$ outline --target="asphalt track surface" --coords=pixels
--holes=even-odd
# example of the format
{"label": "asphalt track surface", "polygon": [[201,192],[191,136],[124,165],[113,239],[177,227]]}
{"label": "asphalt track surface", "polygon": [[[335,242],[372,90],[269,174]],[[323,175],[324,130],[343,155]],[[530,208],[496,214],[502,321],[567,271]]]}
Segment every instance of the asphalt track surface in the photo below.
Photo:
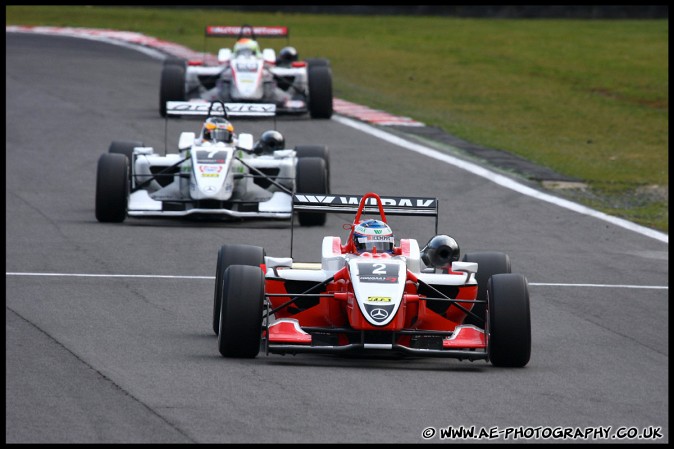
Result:
{"label": "asphalt track surface", "polygon": [[[236,242],[263,245],[268,255],[289,256],[289,226],[283,221],[216,222],[130,219],[121,224],[100,224],[94,216],[96,162],[112,140],[139,139],[147,145],[164,148],[165,122],[157,116],[160,61],[131,50],[86,40],[7,33],[6,50],[6,443],[280,443],[396,443],[443,442],[438,436],[424,441],[423,429],[468,426],[505,431],[508,426],[527,429],[611,427],[611,435],[620,428],[659,429],[664,438],[646,441],[668,442],[668,288],[624,288],[619,286],[668,286],[668,244],[593,218],[521,195],[459,169],[384,142],[333,120],[278,119],[276,126],[286,137],[288,145],[327,144],[331,150],[332,193],[360,194],[370,191],[392,196],[437,196],[440,202],[440,232],[455,236],[463,251],[498,250],[510,254],[514,272],[524,273],[531,284],[532,358],[524,369],[499,369],[488,364],[447,359],[352,358],[312,355],[259,357],[249,360],[223,359],[218,352],[211,321],[216,254],[221,243]],[[349,216],[332,215],[325,227],[300,229],[295,235],[295,260],[317,261],[322,235],[344,235]],[[433,234],[433,220],[390,217],[396,236],[417,238],[422,246]],[[198,122],[185,120],[168,124],[169,151],[173,152],[180,130],[198,130]],[[236,131],[259,133],[274,126],[270,121],[235,121]],[[92,273],[101,277],[66,276]]]}

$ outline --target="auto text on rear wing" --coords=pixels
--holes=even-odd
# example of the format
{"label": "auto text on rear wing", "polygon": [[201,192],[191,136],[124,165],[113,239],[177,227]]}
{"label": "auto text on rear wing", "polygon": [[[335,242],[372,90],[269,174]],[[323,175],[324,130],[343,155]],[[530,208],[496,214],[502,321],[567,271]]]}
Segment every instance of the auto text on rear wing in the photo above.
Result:
{"label": "auto text on rear wing", "polygon": [[[208,116],[210,111],[210,115],[224,115],[221,104],[215,104],[211,107],[211,103],[201,102],[195,102],[167,101],[166,106],[167,115],[176,116]],[[225,103],[225,108],[228,116],[246,116],[253,117],[276,116],[276,105],[272,103]]]}
{"label": "auto text on rear wing", "polygon": [[[230,26],[207,26],[205,32],[207,37],[228,36],[238,37],[240,34],[243,27],[247,31],[243,33],[242,36],[252,36],[253,33],[257,37],[288,37],[288,27],[282,26],[259,26],[253,27]],[[248,30],[252,29],[252,33]]]}

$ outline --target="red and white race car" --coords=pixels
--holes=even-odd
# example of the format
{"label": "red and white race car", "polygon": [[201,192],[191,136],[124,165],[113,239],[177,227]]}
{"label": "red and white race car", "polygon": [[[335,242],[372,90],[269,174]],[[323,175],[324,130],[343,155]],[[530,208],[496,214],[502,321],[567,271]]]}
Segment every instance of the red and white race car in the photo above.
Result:
{"label": "red and white race car", "polygon": [[[336,235],[323,237],[321,262],[315,263],[296,263],[292,257],[268,257],[262,247],[227,244],[220,248],[217,261],[213,315],[213,330],[218,336],[219,352],[226,357],[253,358],[262,350],[267,354],[396,352],[412,356],[449,358],[490,361],[494,366],[523,367],[529,362],[531,341],[528,283],[524,275],[511,273],[509,256],[499,252],[467,253],[460,262],[458,243],[449,235],[437,235],[437,199],[385,197],[370,192],[361,197],[344,195],[318,196],[296,193],[293,199],[294,210],[308,212],[355,212],[348,239],[344,244]],[[387,215],[436,216],[436,234],[422,250],[415,239],[400,239],[397,245],[387,222]],[[377,214],[378,220],[360,220],[363,214]]]}

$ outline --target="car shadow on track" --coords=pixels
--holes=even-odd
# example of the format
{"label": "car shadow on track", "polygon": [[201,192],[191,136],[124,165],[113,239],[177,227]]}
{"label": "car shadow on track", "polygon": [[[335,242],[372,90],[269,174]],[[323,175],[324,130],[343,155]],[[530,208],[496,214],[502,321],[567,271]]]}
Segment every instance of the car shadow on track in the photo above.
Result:
{"label": "car shadow on track", "polygon": [[99,226],[105,225],[134,227],[141,228],[147,227],[170,228],[224,228],[239,229],[244,228],[249,229],[290,229],[291,225],[289,221],[259,220],[250,219],[242,220],[231,220],[200,218],[179,218],[181,219],[150,218],[138,219],[130,218],[121,223],[98,223],[96,220],[88,221]]}
{"label": "car shadow on track", "polygon": [[315,355],[285,356],[273,355],[267,356],[260,354],[257,359],[266,364],[277,366],[304,366],[334,368],[342,368],[396,370],[446,371],[479,372],[490,366],[483,361],[473,362],[450,359],[409,357],[393,355],[384,356],[360,355]]}
{"label": "car shadow on track", "polygon": [[461,361],[453,359],[413,357],[396,354],[344,354],[340,355],[324,354],[278,355],[274,354],[266,355],[262,349],[255,359],[231,359],[222,357],[217,350],[217,337],[213,334],[200,334],[191,334],[189,337],[211,345],[212,350],[207,354],[189,354],[190,359],[208,360],[220,363],[235,363],[290,367],[338,368],[345,369],[352,368],[356,369],[409,370],[432,371],[481,372],[486,369],[490,369],[491,365],[483,361]]}

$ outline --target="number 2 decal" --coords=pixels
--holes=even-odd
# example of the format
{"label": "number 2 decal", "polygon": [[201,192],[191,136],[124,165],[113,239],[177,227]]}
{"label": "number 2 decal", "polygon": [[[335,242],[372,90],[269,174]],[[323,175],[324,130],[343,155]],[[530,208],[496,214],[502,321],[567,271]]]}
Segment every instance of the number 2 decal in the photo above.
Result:
{"label": "number 2 decal", "polygon": [[398,264],[389,264],[377,262],[371,263],[358,263],[359,275],[359,281],[364,282],[393,283],[398,281]]}
{"label": "number 2 decal", "polygon": [[386,265],[381,263],[373,263],[373,267],[372,274],[382,275],[386,275]]}

